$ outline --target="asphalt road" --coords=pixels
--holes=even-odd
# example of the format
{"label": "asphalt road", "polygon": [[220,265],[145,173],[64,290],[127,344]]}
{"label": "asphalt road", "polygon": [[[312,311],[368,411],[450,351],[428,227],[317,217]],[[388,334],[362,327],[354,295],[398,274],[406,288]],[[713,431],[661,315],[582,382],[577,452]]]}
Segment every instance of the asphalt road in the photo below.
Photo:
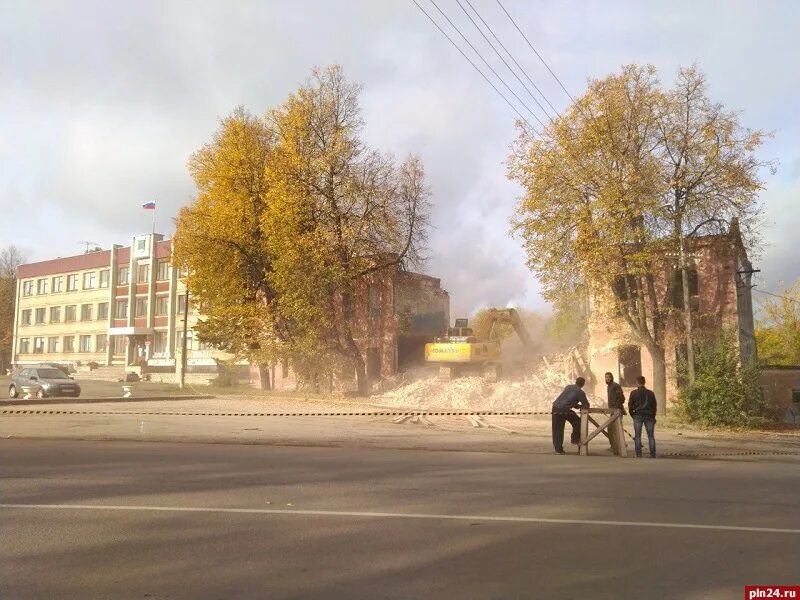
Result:
{"label": "asphalt road", "polygon": [[199,444],[17,440],[1,440],[0,450],[0,599],[188,598],[197,599],[280,598],[404,599],[637,598],[742,598],[745,584],[800,584],[800,500],[796,464],[666,460],[620,460],[615,458],[487,453]]}

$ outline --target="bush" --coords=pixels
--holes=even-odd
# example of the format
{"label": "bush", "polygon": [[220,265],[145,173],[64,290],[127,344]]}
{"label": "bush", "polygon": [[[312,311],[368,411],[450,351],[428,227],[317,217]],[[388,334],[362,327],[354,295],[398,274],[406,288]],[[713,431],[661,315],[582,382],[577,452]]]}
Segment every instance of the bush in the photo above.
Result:
{"label": "bush", "polygon": [[[752,427],[763,424],[763,400],[759,384],[759,369],[755,363],[741,366],[738,346],[734,331],[724,330],[718,333],[697,340],[695,351],[696,376],[693,384],[684,386],[679,393],[679,411],[687,420],[708,426]],[[678,366],[681,378],[687,380],[685,363]]]}
{"label": "bush", "polygon": [[234,378],[229,375],[221,374],[211,380],[211,384],[217,387],[231,387],[235,384]]}

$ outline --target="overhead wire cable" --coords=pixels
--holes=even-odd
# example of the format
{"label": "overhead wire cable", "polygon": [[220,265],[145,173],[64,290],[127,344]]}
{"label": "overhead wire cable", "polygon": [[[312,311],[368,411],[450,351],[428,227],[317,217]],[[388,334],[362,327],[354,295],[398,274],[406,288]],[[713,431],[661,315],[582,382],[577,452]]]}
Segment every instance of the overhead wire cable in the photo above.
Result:
{"label": "overhead wire cable", "polygon": [[472,66],[494,90],[509,106],[527,126],[529,129],[541,137],[541,135],[522,114],[517,108],[497,87],[472,60],[466,54],[450,36],[439,25],[423,7],[415,0],[411,0],[417,7],[434,25]]}
{"label": "overhead wire cable", "polygon": [[752,290],[761,294],[785,300],[791,302],[796,303],[800,303],[800,299],[792,298],[785,296],[769,292],[753,287]]}
{"label": "overhead wire cable", "polygon": [[546,129],[548,127],[545,124],[527,104],[506,82],[483,56],[480,52],[464,34],[459,28],[439,6],[435,0],[429,0],[430,2],[469,46],[483,63],[516,99],[536,120],[542,128]]}
{"label": "overhead wire cable", "polygon": [[[550,101],[544,93],[536,84],[522,66],[494,32],[490,25],[489,25],[469,0],[464,0],[492,36],[533,87],[537,91],[544,101],[556,115],[556,117],[560,117],[560,113]],[[524,85],[526,90],[548,116],[552,120],[551,115],[544,109],[525,84]],[[460,4],[459,0],[455,0]]]}
{"label": "overhead wire cable", "polygon": [[570,99],[574,103],[576,102],[574,98],[567,89],[562,82],[539,53],[524,33],[510,14],[503,5],[500,0],[496,0],[497,3],[529,46],[540,60]]}

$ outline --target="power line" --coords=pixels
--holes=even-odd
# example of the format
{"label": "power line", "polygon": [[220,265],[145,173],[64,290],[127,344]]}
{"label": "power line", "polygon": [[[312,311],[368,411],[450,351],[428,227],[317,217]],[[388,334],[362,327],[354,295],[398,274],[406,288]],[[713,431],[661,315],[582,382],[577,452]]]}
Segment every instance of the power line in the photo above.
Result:
{"label": "power line", "polygon": [[543,58],[538,52],[510,14],[503,5],[500,0],[496,0],[497,3],[529,46],[544,65],[573,103],[575,103],[575,100],[565,86]]}
{"label": "power line", "polygon": [[541,135],[508,99],[481,70],[464,52],[454,41],[439,25],[431,16],[416,0],[411,0],[417,7],[434,25],[472,66],[495,91],[500,96],[528,127],[531,130],[541,137]]}
{"label": "power line", "polygon": [[776,294],[755,288],[751,288],[756,292],[769,296],[789,301],[795,303],[800,303],[800,299],[787,297],[782,295]]}
{"label": "power line", "polygon": [[[523,87],[528,94],[540,108],[548,119],[552,122],[552,119],[545,108],[533,94],[522,80],[510,66],[503,56],[485,34],[459,0],[455,1],[473,25],[512,74]],[[540,121],[539,121],[543,127],[547,127]]]}
{"label": "power line", "polygon": [[[492,36],[502,48],[517,67],[555,114],[558,118],[560,115],[559,111],[553,105],[539,87],[535,83],[528,74],[503,43],[469,0],[465,1]],[[526,90],[534,99],[541,108],[541,105],[525,85]],[[545,111],[545,112],[552,121],[552,117]]]}
{"label": "power line", "polygon": [[488,62],[463,33],[453,22],[449,17],[438,5],[434,0],[429,0],[430,2],[469,46],[486,66],[505,87],[517,100],[537,121],[545,130],[547,126],[544,123],[518,95],[514,91]]}

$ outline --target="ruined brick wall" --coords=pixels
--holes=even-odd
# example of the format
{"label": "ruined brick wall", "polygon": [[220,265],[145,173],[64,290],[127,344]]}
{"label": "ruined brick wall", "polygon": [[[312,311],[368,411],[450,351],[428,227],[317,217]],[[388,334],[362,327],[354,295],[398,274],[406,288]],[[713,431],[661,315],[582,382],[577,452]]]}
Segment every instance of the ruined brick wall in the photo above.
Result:
{"label": "ruined brick wall", "polygon": [[396,282],[400,270],[396,267],[392,267],[379,272],[373,273],[364,278],[357,288],[355,299],[355,317],[352,326],[355,340],[367,364],[367,372],[373,376],[387,377],[397,372],[397,346],[398,326],[395,314],[394,298]]}
{"label": "ruined brick wall", "polygon": [[395,374],[400,367],[421,354],[424,343],[446,330],[449,319],[449,294],[443,290],[439,279],[422,274],[407,272],[395,267],[379,273],[371,274],[359,285],[356,296],[354,336],[368,366],[368,371],[383,378]]}
{"label": "ruined brick wall", "polygon": [[440,279],[416,273],[403,272],[398,274],[395,299],[396,303],[395,309],[398,322],[399,332],[404,335],[442,335],[446,330],[450,321],[449,312],[449,294],[441,288],[441,283]]}
{"label": "ruined brick wall", "polygon": [[[692,302],[692,315],[695,334],[731,326],[740,332],[740,344],[749,344],[752,337],[752,303],[749,289],[737,274],[744,264],[750,268],[737,231],[729,235],[699,237],[691,242],[689,249],[689,262],[697,271],[697,295]],[[645,347],[635,338],[627,325],[620,319],[609,318],[607,309],[595,306],[589,318],[589,343],[587,353],[595,382],[592,391],[602,397],[606,396],[603,375],[606,371],[612,372],[618,381],[622,379],[620,364],[620,349],[625,346],[639,346],[641,357],[641,372],[651,384],[653,379],[652,357]],[[665,256],[663,269],[659,274],[656,283],[658,297],[665,299],[661,306],[668,311],[664,346],[667,371],[667,401],[674,401],[677,397],[677,355],[682,352],[685,345],[685,326],[683,312],[677,309],[670,310],[670,282],[678,266],[677,256]]]}

